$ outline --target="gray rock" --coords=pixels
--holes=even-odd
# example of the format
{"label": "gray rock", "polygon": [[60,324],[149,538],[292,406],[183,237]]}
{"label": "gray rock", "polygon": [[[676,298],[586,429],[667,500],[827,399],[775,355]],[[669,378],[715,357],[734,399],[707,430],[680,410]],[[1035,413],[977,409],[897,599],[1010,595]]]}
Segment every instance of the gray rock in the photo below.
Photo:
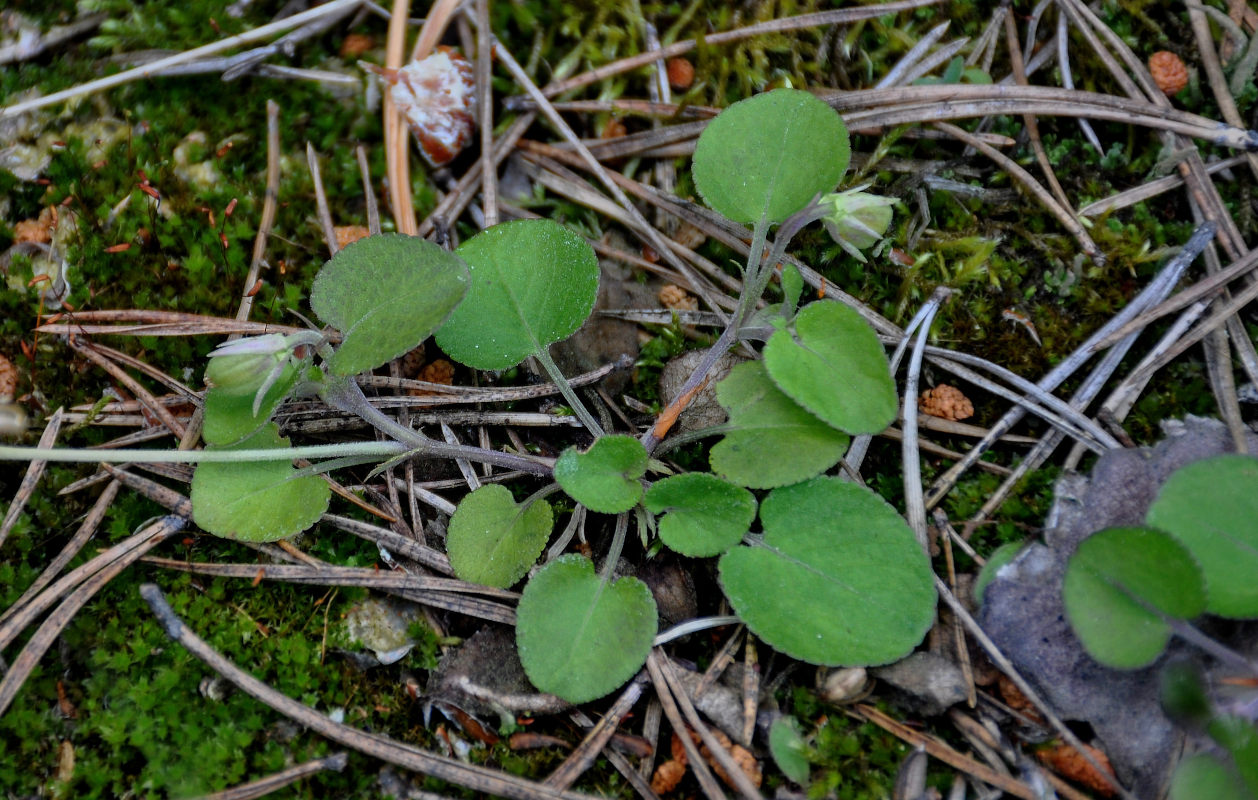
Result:
{"label": "gray rock", "polygon": [[932,716],[942,714],[954,704],[965,701],[967,696],[965,679],[959,668],[946,658],[928,651],[917,651],[896,663],[871,670],[874,677],[898,690],[901,694],[901,702],[916,713]]}
{"label": "gray rock", "polygon": [[[719,358],[709,373],[708,383],[697,393],[680,416],[677,423],[677,431],[682,432],[702,429],[724,423],[727,418],[726,411],[717,404],[715,388],[716,384],[727,375],[732,368],[743,359],[727,354]],[[678,394],[687,380],[709,351],[705,349],[688,351],[670,361],[661,372],[660,386],[661,396],[664,402],[669,402]]]}
{"label": "gray rock", "polygon": [[[1068,623],[1061,600],[1061,583],[1065,565],[1078,543],[1091,534],[1106,527],[1143,523],[1148,507],[1171,473],[1188,463],[1233,450],[1226,426],[1214,420],[1191,417],[1163,425],[1168,437],[1154,447],[1109,451],[1098,460],[1089,479],[1075,475],[1062,477],[1045,535],[1046,545],[1032,544],[998,572],[986,589],[978,620],[986,632],[1064,720],[1089,722],[1120,778],[1138,797],[1161,797],[1177,758],[1183,736],[1159,708],[1157,675],[1160,664],[1184,650],[1173,643],[1163,658],[1147,669],[1132,671],[1113,670],[1095,663],[1079,644]],[[1250,452],[1258,452],[1258,436],[1250,436]]]}

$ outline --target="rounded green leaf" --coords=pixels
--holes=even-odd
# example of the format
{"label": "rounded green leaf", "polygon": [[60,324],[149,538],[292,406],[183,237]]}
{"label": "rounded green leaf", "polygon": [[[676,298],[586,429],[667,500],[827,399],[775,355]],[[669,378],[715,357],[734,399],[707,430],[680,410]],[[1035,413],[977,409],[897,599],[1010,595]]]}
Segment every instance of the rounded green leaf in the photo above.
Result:
{"label": "rounded green leaf", "polygon": [[391,234],[366,237],[346,246],[323,266],[313,284],[310,301],[317,316],[343,334],[343,340],[328,362],[329,371],[339,376],[353,375],[378,367],[416,347],[440,325],[463,298],[468,288],[468,268],[458,256],[418,237]]}
{"label": "rounded green leaf", "polygon": [[540,499],[525,508],[515,502],[510,491],[500,484],[489,484],[480,487],[465,497],[455,510],[448,527],[447,550],[451,565],[457,577],[464,580],[500,588],[508,588],[523,578],[544,548],[553,527],[552,510],[550,504]]}
{"label": "rounded green leaf", "polygon": [[469,264],[472,285],[467,296],[436,335],[437,344],[452,358],[477,369],[500,370],[516,365],[527,356],[574,333],[591,313],[598,292],[599,266],[592,248],[580,236],[548,219],[511,221],[494,226],[465,241],[456,252]]}
{"label": "rounded green leaf", "polygon": [[884,349],[875,332],[858,313],[838,301],[816,301],[801,309],[791,326],[772,334],[764,349],[764,362],[770,378],[789,397],[830,425],[851,434],[871,434],[880,432],[895,420],[898,410],[898,397]]}
{"label": "rounded green leaf", "polygon": [[1236,714],[1221,714],[1210,721],[1207,726],[1207,732],[1211,738],[1226,750],[1242,782],[1246,786],[1252,797],[1258,797],[1258,728],[1253,720]]}
{"label": "rounded green leaf", "polygon": [[1172,632],[1165,618],[1188,619],[1203,612],[1207,603],[1201,574],[1191,554],[1168,534],[1148,528],[1133,527],[1103,529],[1081,542],[1068,563],[1063,582],[1063,603],[1070,623],[1077,637],[1094,659],[1114,668],[1138,668],[1148,665],[1160,655]]}
{"label": "rounded green leaf", "polygon": [[[319,476],[294,477],[296,471],[289,460],[231,463],[207,463],[198,465],[193,476],[191,494],[194,522],[205,531],[224,538],[253,542],[270,542],[286,538],[302,531],[314,524],[328,507],[331,492],[328,483]],[[211,447],[216,450],[287,449],[290,443],[278,433],[278,427],[271,422],[253,435],[230,447]]]}
{"label": "rounded green leaf", "polygon": [[850,141],[844,122],[831,107],[806,91],[780,88],[730,105],[709,123],[699,138],[693,158],[693,177],[697,189],[709,206],[734,222],[757,223],[764,216],[770,222],[780,222],[806,206],[819,193],[834,189],[846,170],[850,159]]}
{"label": "rounded green leaf", "polygon": [[235,443],[256,432],[263,426],[295,386],[300,374],[296,365],[288,365],[277,382],[267,390],[259,407],[258,416],[253,415],[254,393],[238,394],[223,390],[216,386],[208,388],[204,397],[204,411],[202,436],[207,445],[227,445]]}
{"label": "rounded green leaf", "polygon": [[836,464],[842,457],[850,441],[847,435],[827,425],[779,390],[769,378],[761,362],[745,362],[734,367],[726,378],[717,385],[717,400],[729,413],[729,424],[736,428],[710,450],[710,464],[714,472],[740,485],[752,488],[771,488],[799,482],[818,475]]}
{"label": "rounded green leaf", "polygon": [[657,609],[649,588],[637,578],[625,577],[605,584],[595,573],[591,561],[572,553],[550,562],[534,575],[524,589],[517,610],[517,649],[527,676],[538,689],[578,704],[606,695],[631,678],[645,662],[657,630]]}
{"label": "rounded green leaf", "polygon": [[751,492],[708,473],[688,473],[665,478],[654,483],[643,499],[645,507],[654,514],[664,514],[658,525],[660,539],[671,549],[685,556],[704,557],[719,555],[739,543],[755,518],[756,501]]}
{"label": "rounded green leaf", "polygon": [[1206,583],[1209,613],[1230,618],[1258,618],[1258,526],[1258,457],[1231,454],[1199,461],[1182,468],[1171,475],[1147,513],[1146,523],[1170,533],[1190,550],[1200,565]]}
{"label": "rounded green leaf", "polygon": [[628,510],[638,503],[644,492],[639,479],[645,474],[648,458],[645,448],[636,438],[625,435],[609,435],[601,437],[583,454],[571,446],[563,452],[554,467],[554,478],[569,495],[590,510],[601,513],[620,513]]}
{"label": "rounded green leaf", "polygon": [[806,784],[810,774],[810,766],[807,757],[807,747],[799,730],[798,723],[792,718],[783,716],[774,721],[769,731],[769,747],[773,760],[786,777],[798,784]]}
{"label": "rounded green leaf", "polygon": [[736,612],[759,638],[791,657],[817,664],[863,666],[893,662],[912,651],[934,622],[936,597],[930,563],[911,530],[895,510],[869,489],[824,476],[797,485],[776,489],[764,500],[759,511],[765,534],[761,545],[735,547],[719,560],[720,583]]}
{"label": "rounded green leaf", "polygon": [[1197,754],[1185,758],[1177,765],[1169,791],[1168,800],[1253,800],[1254,795],[1246,791],[1240,777],[1214,756],[1209,754]]}

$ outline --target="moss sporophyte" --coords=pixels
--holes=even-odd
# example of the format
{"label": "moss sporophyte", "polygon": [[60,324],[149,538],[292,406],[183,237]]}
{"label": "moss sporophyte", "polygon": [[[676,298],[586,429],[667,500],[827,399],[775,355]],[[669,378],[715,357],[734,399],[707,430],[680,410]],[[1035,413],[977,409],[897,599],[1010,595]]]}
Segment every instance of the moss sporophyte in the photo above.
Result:
{"label": "moss sporophyte", "polygon": [[[447,547],[456,576],[506,589],[530,574],[516,612],[518,655],[536,687],[578,703],[608,694],[639,670],[658,634],[655,600],[641,580],[612,575],[632,519],[681,555],[718,558],[719,583],[737,614],[765,642],[794,657],[822,665],[869,665],[895,661],[917,646],[934,619],[935,593],[929,560],[904,520],[872,490],[823,475],[841,460],[853,435],[881,432],[896,416],[899,401],[883,346],[859,313],[827,299],[799,307],[800,279],[791,269],[782,274],[787,298],[772,321],[761,359],[737,365],[717,386],[717,400],[729,413],[729,423],[698,434],[723,437],[710,451],[710,472],[671,474],[652,455],[668,428],[659,424],[640,437],[605,433],[550,357],[548,346],[573,334],[591,314],[599,289],[599,263],[586,240],[556,222],[544,219],[501,223],[471,237],[452,253],[416,237],[372,235],[339,250],[320,270],[311,293],[311,308],[333,333],[276,334],[231,342],[212,352],[206,374],[203,452],[123,452],[117,459],[197,462],[192,490],[194,520],[205,530],[228,539],[271,541],[292,536],[315,522],[328,505],[330,492],[317,472],[364,459],[453,458],[505,466],[555,481],[519,502],[504,486],[486,485],[465,496],[449,520]],[[712,120],[699,140],[693,162],[694,183],[708,205],[730,219],[755,226],[738,306],[720,338],[660,418],[673,419],[721,355],[746,337],[754,311],[793,235],[819,219],[853,256],[877,243],[891,221],[892,201],[855,189],[834,194],[851,155],[846,128],[832,108],[806,92],[782,89],[736,103]],[[430,439],[371,406],[354,380],[432,337],[450,357],[477,370],[504,370],[536,357],[595,442],[584,451],[569,447],[556,461]],[[282,403],[294,396],[320,397],[327,405],[362,419],[384,434],[385,441],[293,447],[271,420]],[[560,490],[591,512],[615,515],[614,534],[601,571],[583,555],[561,555],[533,570],[551,535],[555,515],[546,497]],[[4,458],[99,461],[105,453],[2,448]],[[298,471],[291,462],[299,457],[322,463]]]}

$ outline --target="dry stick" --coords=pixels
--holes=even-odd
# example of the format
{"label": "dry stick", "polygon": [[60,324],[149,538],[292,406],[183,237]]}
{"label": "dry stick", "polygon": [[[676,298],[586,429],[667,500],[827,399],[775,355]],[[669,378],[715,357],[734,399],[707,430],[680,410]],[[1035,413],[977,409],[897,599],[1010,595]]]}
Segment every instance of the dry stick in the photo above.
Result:
{"label": "dry stick", "polygon": [[[710,47],[737,41],[757,35],[787,32],[806,28],[849,23],[937,4],[941,0],[905,0],[877,5],[841,9],[807,14],[764,22],[731,31],[704,36],[704,45]],[[697,46],[697,39],[687,39],[653,51],[644,52],[549,85],[542,90],[546,97],[554,97],[574,89],[648,65],[655,61],[685,54]]]}
{"label": "dry stick", "polygon": [[[1199,4],[1190,2],[1185,3],[1196,42],[1199,56],[1214,98],[1225,121],[1232,125],[1243,126],[1244,122],[1237,108],[1233,94],[1229,88],[1217,53],[1213,45],[1213,39],[1206,16]],[[1258,155],[1249,152],[1247,159],[1252,172],[1258,177]]]}
{"label": "dry stick", "polygon": [[1085,761],[1105,779],[1124,800],[1139,800],[1133,794],[1112,778],[1088,751],[1075,733],[1068,727],[1020,674],[1013,665],[941,579],[935,574],[934,579],[937,592],[983,649],[991,660],[1015,685],[1043,716],[1062,739],[1078,751]]}
{"label": "dry stick", "polygon": [[296,722],[320,735],[375,758],[476,791],[521,800],[552,798],[556,800],[585,800],[588,796],[573,792],[563,792],[513,776],[426,752],[381,736],[367,733],[332,721],[325,715],[278,692],[234,665],[186,627],[170,607],[160,589],[154,583],[140,586],[140,594],[148,603],[169,637],[247,694]]}
{"label": "dry stick", "polygon": [[[1068,211],[1072,210],[1072,205],[1060,184],[1050,163],[1041,138],[1036,117],[1028,114],[1022,117],[1037,161],[1047,181],[1052,195],[1056,198],[1062,209]],[[1011,62],[1011,70],[1017,84],[1028,85],[1023,55],[1018,43],[1016,23],[1012,15],[1006,15],[1005,20],[1006,40]]]}
{"label": "dry stick", "polygon": [[190,400],[195,401],[200,400],[201,394],[190,387],[146,362],[129,354],[92,341],[91,347],[99,354],[112,360],[120,365],[134,369],[165,385],[179,396],[174,400],[178,403],[180,398],[185,401]]}
{"label": "dry stick", "polygon": [[[409,145],[404,121],[397,109],[391,93],[386,86],[382,108],[382,119],[386,158],[386,166],[391,209],[397,230],[403,234],[415,235],[415,226],[407,163]],[[403,63],[409,0],[394,0],[388,27],[385,66],[389,69],[399,69]]]}
{"label": "dry stick", "polygon": [[[4,543],[33,493],[37,483],[47,467],[47,461],[37,460],[30,463],[19,487],[0,525],[0,547]],[[46,449],[52,446],[60,432],[64,418],[62,409],[58,408],[49,419],[36,447]]]}
{"label": "dry stick", "polygon": [[381,233],[380,220],[377,199],[371,180],[370,171],[365,148],[360,144],[355,149],[356,159],[359,167],[362,184],[367,218],[369,235],[377,235]]}
{"label": "dry stick", "polygon": [[[1216,231],[1216,225],[1208,222],[1199,227],[1181,249],[1141,292],[1125,307],[1093,334],[1069,356],[1038,381],[1037,385],[1045,391],[1052,391],[1098,350],[1097,343],[1163,297],[1173,288],[1186,268],[1206,246]],[[974,445],[962,460],[951,467],[936,481],[926,500],[928,507],[934,506],[955,482],[998,438],[1009,430],[1025,413],[1021,407],[1013,407],[992,426],[990,433]]]}
{"label": "dry stick", "polygon": [[[1078,210],[1078,215],[1092,217],[1099,216],[1108,212],[1119,210],[1152,198],[1183,185],[1185,181],[1183,176],[1176,174],[1149,181],[1089,204]],[[1206,174],[1214,174],[1246,162],[1251,154],[1243,154],[1205,164]]]}
{"label": "dry stick", "polygon": [[497,192],[497,172],[494,158],[493,123],[493,102],[491,78],[492,54],[492,42],[489,36],[490,26],[489,0],[476,0],[477,42],[477,72],[476,79],[479,123],[481,130],[481,148],[480,165],[484,221],[485,229],[498,223]]}
{"label": "dry stick", "polygon": [[643,675],[634,678],[608,709],[602,718],[587,733],[580,745],[574,749],[560,766],[545,779],[544,784],[559,790],[567,789],[583,774],[590,768],[616,732],[620,723],[641,697],[644,680]]}
{"label": "dry stick", "polygon": [[15,602],[0,615],[0,624],[4,623],[42,591],[81,550],[95,533],[106,512],[122,486],[117,480],[110,480],[75,533],[53,560]]}
{"label": "dry stick", "polygon": [[967,45],[969,40],[966,36],[948,43],[937,50],[912,67],[899,83],[910,83],[926,75],[931,71],[949,61]]}
{"label": "dry stick", "polygon": [[307,140],[306,147],[306,158],[314,189],[316,198],[317,213],[330,257],[334,257],[339,250],[334,224],[321,178],[321,174],[317,155],[311,143]]}
{"label": "dry stick", "polygon": [[[1210,332],[1205,347],[1207,373],[1222,417],[1231,433],[1236,453],[1247,453],[1246,429],[1243,422],[1232,367],[1228,338],[1229,334],[1237,339],[1237,350],[1247,368],[1253,363],[1245,359],[1246,348],[1249,344],[1249,353],[1253,354],[1252,343],[1238,315],[1226,317],[1223,326]],[[1217,253],[1214,248],[1208,248],[1203,255],[1207,273],[1216,274],[1221,271]],[[1229,292],[1225,289],[1217,302],[1227,302],[1230,298]],[[1250,372],[1251,379],[1258,381],[1258,376]]]}
{"label": "dry stick", "polygon": [[918,450],[918,409],[915,400],[918,395],[918,386],[924,355],[924,350],[935,314],[953,290],[946,287],[939,287],[933,293],[924,310],[914,342],[906,377],[902,447],[903,474],[907,521],[923,551],[929,556],[929,542],[921,476],[920,454]]}
{"label": "dry stick", "polygon": [[253,800],[284,788],[304,778],[325,770],[342,771],[348,762],[348,754],[342,751],[324,757],[310,760],[273,774],[264,778],[221,791],[202,796],[199,800]]}
{"label": "dry stick", "polygon": [[327,3],[298,14],[281,19],[238,35],[151,62],[140,67],[7,107],[0,108],[1,119],[147,78],[167,67],[190,62],[240,46],[265,39],[277,33],[301,26],[312,20],[331,15],[360,4],[362,0],[332,0]]}
{"label": "dry stick", "polygon": [[[495,49],[501,61],[519,85],[537,102],[542,113],[575,149],[589,168],[628,214],[634,232],[654,248],[656,252],[672,266],[688,278],[693,285],[702,286],[690,268],[674,254],[665,237],[649,224],[602,165],[593,156],[520,66],[506,48],[494,38]],[[699,295],[713,311],[723,314],[719,304],[711,293],[704,291]]]}
{"label": "dry stick", "polygon": [[734,760],[729,751],[712,734],[708,727],[699,716],[684,688],[675,675],[669,658],[661,649],[653,649],[648,658],[648,669],[654,668],[652,675],[653,681],[657,672],[676,699],[678,706],[690,727],[698,734],[712,757],[725,772],[728,780],[746,800],[763,800],[760,792],[743,770]]}
{"label": "dry stick", "polygon": [[[267,167],[264,200],[253,247],[248,275],[244,283],[240,302],[235,319],[242,321],[247,320],[252,308],[255,294],[252,290],[258,282],[262,263],[265,257],[266,247],[277,213],[281,155],[280,150],[279,105],[268,98],[266,107],[267,115]],[[234,334],[231,338],[239,338]]]}
{"label": "dry stick", "polygon": [[[165,321],[142,322],[131,324],[113,325],[82,322],[64,323],[57,322],[47,323],[36,328],[37,332],[55,335],[127,335],[150,336],[189,336],[239,334],[253,335],[269,333],[295,333],[307,330],[301,327],[209,317],[176,312],[156,312],[147,315],[157,317],[159,313],[164,313],[169,319]],[[118,311],[97,314],[97,318],[104,320],[118,319],[125,322],[123,317],[136,312]],[[76,314],[75,319],[82,318],[85,314]]]}
{"label": "dry stick", "polygon": [[1098,264],[1104,262],[1104,256],[1083,227],[1074,216],[1068,205],[1063,206],[1024,169],[1011,159],[962,129],[949,123],[937,122],[934,126],[981,152],[1003,169],[1049,211],[1077,241],[1082,251]]}
{"label": "dry stick", "polygon": [[134,394],[137,399],[147,408],[178,438],[182,438],[185,431],[183,424],[141,384],[89,343],[76,341],[72,337],[67,343],[70,348],[103,369],[112,377]]}
{"label": "dry stick", "polygon": [[875,85],[875,88],[884,88],[908,82],[907,74],[943,36],[949,28],[951,21],[946,21],[933,28],[918,40]]}
{"label": "dry stick", "polygon": [[[111,580],[142,555],[183,528],[188,521],[183,517],[167,516],[148,526],[131,539],[142,539],[135,546],[111,561],[103,563],[100,569],[85,580],[73,590],[39,627],[14,660],[0,684],[0,716],[2,716],[39,660],[81,608]],[[89,563],[101,562],[100,556]],[[20,616],[26,618],[27,614],[23,612]]]}
{"label": "dry stick", "polygon": [[[623,755],[614,748],[604,748],[603,755],[629,782],[643,800],[660,800],[660,796],[652,790],[649,779],[649,772],[645,775],[637,768]],[[579,709],[573,709],[568,716],[576,723],[586,728],[594,727],[593,721]],[[648,740],[650,744],[649,751],[654,751],[654,743]],[[649,755],[643,757],[643,763],[647,763]],[[658,703],[653,706],[658,709]]]}
{"label": "dry stick", "polygon": [[727,800],[711,770],[691,738],[672,691],[662,672],[657,656],[658,649],[653,649],[646,662],[646,666],[664,713],[668,719],[686,754],[688,763],[692,768],[702,790],[709,800]]}
{"label": "dry stick", "polygon": [[[1060,12],[1057,16],[1057,60],[1063,88],[1073,90],[1075,86],[1070,65],[1068,46],[1069,40],[1067,15]],[[1106,152],[1100,141],[1088,120],[1080,118],[1078,123],[1084,135],[1097,151],[1098,156],[1104,156]],[[1025,70],[1021,72],[1025,80]]]}
{"label": "dry stick", "polygon": [[[468,170],[460,179],[454,190],[448,193],[419,225],[415,235],[426,236],[433,231],[438,220],[451,221],[457,218],[471,201],[481,186],[482,174],[477,170]],[[536,118],[536,114],[530,111],[513,121],[511,125],[495,143],[492,151],[495,170],[513,151],[520,138]],[[499,208],[503,205],[500,200],[496,203]]]}

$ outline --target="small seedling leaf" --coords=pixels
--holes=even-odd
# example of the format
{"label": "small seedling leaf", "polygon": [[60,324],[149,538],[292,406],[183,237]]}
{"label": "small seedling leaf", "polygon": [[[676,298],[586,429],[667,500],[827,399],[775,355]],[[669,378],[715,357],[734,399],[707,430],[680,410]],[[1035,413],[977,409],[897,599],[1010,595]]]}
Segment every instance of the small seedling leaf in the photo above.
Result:
{"label": "small seedling leaf", "polygon": [[517,610],[517,649],[527,676],[538,689],[579,704],[607,695],[633,676],[645,662],[657,629],[656,605],[649,589],[640,579],[625,577],[606,584],[594,571],[592,563],[580,555],[563,555],[543,567],[525,586]]}
{"label": "small seedling leaf", "polygon": [[[287,538],[313,525],[327,508],[330,497],[330,488],[326,481],[317,476],[292,477],[297,473],[289,460],[230,463],[204,463],[196,468],[191,487],[194,522],[208,532],[220,537],[252,542],[269,542]],[[210,448],[217,450],[289,448],[288,440],[280,436],[277,425],[270,423],[248,438],[232,446]]]}
{"label": "small seedling leaf", "polygon": [[796,311],[803,292],[804,282],[799,270],[792,264],[788,264],[782,267],[781,276],[781,285],[784,298],[780,308],[781,313],[788,318],[793,317]]}
{"label": "small seedling leaf", "polygon": [[328,362],[329,372],[342,376],[354,375],[378,367],[416,347],[443,323],[468,290],[468,268],[457,255],[418,237],[391,234],[370,236],[349,244],[325,264],[314,281],[310,300],[312,309],[322,320],[343,333],[343,340]]}
{"label": "small seedling leaf", "polygon": [[1012,561],[1024,547],[1022,542],[1009,542],[1002,545],[992,552],[983,566],[974,584],[973,591],[976,602],[982,604],[985,589],[995,578],[1000,568]]}
{"label": "small seedling leaf", "polygon": [[456,509],[448,526],[447,551],[453,571],[460,579],[499,588],[508,588],[522,579],[544,548],[553,527],[552,507],[544,500],[535,501],[526,508],[515,502],[510,491],[500,484],[489,484],[481,487],[466,496]]}
{"label": "small seedling leaf", "polygon": [[205,393],[202,436],[207,445],[228,445],[236,443],[258,431],[268,420],[294,387],[299,377],[299,371],[295,365],[287,366],[279,380],[265,393],[256,417],[252,411],[254,394],[234,394],[212,386]]}
{"label": "small seedling leaf", "polygon": [[1243,783],[1251,797],[1258,797],[1258,729],[1254,722],[1236,714],[1224,714],[1216,717],[1209,722],[1207,731],[1211,738],[1227,751]]}
{"label": "small seedling leaf", "polygon": [[644,506],[654,514],[664,514],[658,525],[660,539],[672,550],[688,557],[706,557],[719,555],[739,543],[756,517],[756,499],[748,490],[706,473],[688,473],[658,480],[645,495]]}
{"label": "small seedling leaf", "polygon": [[1166,665],[1159,674],[1161,704],[1166,715],[1178,725],[1196,728],[1202,728],[1215,713],[1208,694],[1204,676],[1198,664],[1187,660],[1178,660]]}
{"label": "small seedling leaf", "polygon": [[762,363],[753,361],[737,365],[717,387],[718,402],[729,412],[729,424],[736,428],[710,450],[710,463],[713,471],[737,484],[752,488],[772,488],[802,481],[824,472],[840,460],[850,441],[847,435],[831,427],[801,407],[776,387],[767,374]]}
{"label": "small seedling leaf", "polygon": [[821,477],[799,484],[773,490],[763,502],[759,512],[765,535],[760,545],[735,547],[719,560],[720,584],[738,614],[758,637],[791,657],[817,664],[859,666],[888,663],[907,655],[921,640],[934,621],[936,595],[929,561],[909,527],[890,505],[868,489],[833,478]]}
{"label": "small seedling leaf", "polygon": [[1063,602],[1070,623],[1077,637],[1094,659],[1111,667],[1132,669],[1146,666],[1160,655],[1172,631],[1166,618],[1187,619],[1204,612],[1206,604],[1205,588],[1199,568],[1187,549],[1166,533],[1149,528],[1131,527],[1103,529],[1081,542],[1068,563],[1063,582]]}
{"label": "small seedling leaf", "polygon": [[807,758],[807,746],[799,730],[798,723],[791,717],[778,717],[770,728],[769,739],[770,752],[774,761],[786,777],[798,784],[807,785],[811,767]]}
{"label": "small seedling leaf", "polygon": [[1207,587],[1209,613],[1230,618],[1258,618],[1258,505],[1258,457],[1230,454],[1199,461],[1177,470],[1164,485],[1148,512],[1147,524],[1170,533],[1190,550],[1200,564]]}
{"label": "small seedling leaf", "polygon": [[898,410],[898,398],[884,349],[873,330],[858,313],[839,302],[816,301],[801,309],[791,327],[772,334],[764,350],[764,363],[770,377],[781,390],[802,406],[832,426],[851,434],[878,433],[894,421]]}
{"label": "small seedling leaf", "polygon": [[467,297],[436,335],[437,344],[452,358],[477,369],[500,370],[516,365],[527,356],[574,333],[591,313],[598,292],[599,266],[592,248],[579,236],[549,219],[509,221],[489,228],[462,244],[457,251],[470,267],[472,284]]}
{"label": "small seedling leaf", "polygon": [[644,447],[636,438],[625,435],[609,435],[601,437],[584,453],[571,446],[561,454],[554,467],[554,477],[567,494],[592,511],[603,513],[619,513],[631,509],[642,498],[643,490],[639,480],[646,472],[648,456]]}
{"label": "small seedling leaf", "polygon": [[771,223],[780,222],[806,206],[817,194],[835,189],[850,161],[850,141],[844,122],[831,107],[806,91],[781,88],[735,103],[710,122],[699,138],[693,158],[693,175],[696,187],[709,206],[731,220],[742,223],[758,223],[763,216]]}
{"label": "small seedling leaf", "polygon": [[1240,778],[1215,756],[1208,754],[1198,754],[1184,758],[1177,766],[1171,782],[1168,798],[1172,800],[1254,800],[1254,794],[1246,791]]}

